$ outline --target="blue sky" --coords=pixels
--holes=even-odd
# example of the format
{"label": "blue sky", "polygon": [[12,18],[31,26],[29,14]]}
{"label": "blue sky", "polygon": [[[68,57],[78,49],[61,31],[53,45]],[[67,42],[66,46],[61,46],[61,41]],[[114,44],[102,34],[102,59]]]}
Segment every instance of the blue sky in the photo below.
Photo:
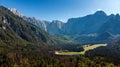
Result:
{"label": "blue sky", "polygon": [[98,10],[102,10],[101,9],[107,13],[108,15],[112,13],[117,14],[115,13],[120,13],[120,0],[0,0],[0,4],[6,7],[11,8],[16,8],[18,11],[27,16],[34,17],[35,17],[41,20],[46,20],[50,21],[55,20],[61,20],[65,22],[70,18],[76,17],[80,17],[84,16],[88,14],[91,14]]}

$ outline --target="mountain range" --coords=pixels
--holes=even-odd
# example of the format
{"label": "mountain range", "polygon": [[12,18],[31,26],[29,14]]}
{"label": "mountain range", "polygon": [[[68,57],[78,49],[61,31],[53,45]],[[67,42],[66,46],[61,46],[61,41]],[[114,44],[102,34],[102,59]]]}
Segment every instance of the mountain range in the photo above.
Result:
{"label": "mountain range", "polygon": [[24,16],[17,11],[16,9],[10,8],[9,7],[10,11],[11,11],[16,15],[17,15],[23,18],[23,19],[28,21],[35,25],[36,25],[47,32],[54,35],[62,35],[60,34],[69,35],[73,35],[88,34],[97,34],[101,33],[108,32],[115,35],[120,34],[119,28],[120,24],[120,18],[119,14],[113,15],[115,14],[108,15],[103,11],[98,11],[93,14],[88,15],[83,17],[73,18],[67,19],[69,20],[65,23],[61,21],[57,20],[53,20],[52,22],[48,21],[42,21],[33,17],[32,19],[32,17],[28,17]]}
{"label": "mountain range", "polygon": [[[65,23],[61,21],[57,20],[53,20],[52,22],[48,21],[44,21],[37,19],[34,17],[29,17],[25,16],[15,9],[11,8],[6,8],[2,6],[0,6],[0,67],[119,67],[120,65],[119,59],[120,53],[120,34],[119,28],[120,26],[120,18],[119,14],[113,15],[115,14],[112,14],[108,16],[105,12],[101,11],[98,11],[93,14],[88,15],[83,17],[75,18],[71,18]],[[81,56],[75,55],[77,56],[57,56],[54,54],[57,49],[58,51],[63,49],[63,52],[76,51],[83,51],[83,45],[89,44],[91,45],[96,44],[98,43],[105,43],[109,44],[105,47],[101,47],[90,50],[85,53],[85,55]]]}
{"label": "mountain range", "polygon": [[[111,40],[120,36],[119,34],[120,34],[119,28],[120,26],[120,16],[119,14],[113,15],[115,14],[108,15],[103,11],[97,11],[93,14],[88,15],[83,17],[73,18],[67,19],[69,20],[65,23],[61,21],[57,20],[53,20],[52,22],[48,21],[44,21],[37,19],[34,17],[29,17],[25,16],[15,9],[13,8],[9,8],[10,11],[14,14],[22,18],[26,21],[32,23],[34,25],[35,25],[41,29],[52,35],[61,35],[59,36],[65,35],[70,36],[74,36],[74,39],[72,39],[79,42],[86,41],[84,42],[88,41],[90,42],[97,41],[97,43],[100,39],[100,42],[103,42],[104,39],[105,42]],[[101,38],[101,34],[102,35],[106,35],[107,37],[102,36],[104,38]]]}

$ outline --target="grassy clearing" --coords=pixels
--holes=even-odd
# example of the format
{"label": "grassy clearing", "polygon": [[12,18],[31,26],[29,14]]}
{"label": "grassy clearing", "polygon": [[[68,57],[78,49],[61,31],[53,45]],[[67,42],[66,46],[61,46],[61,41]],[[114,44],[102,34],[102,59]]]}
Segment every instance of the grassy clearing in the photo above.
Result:
{"label": "grassy clearing", "polygon": [[79,52],[75,52],[63,51],[55,51],[55,54],[58,55],[84,55],[86,51],[92,50],[99,47],[103,46],[107,46],[107,44],[97,44],[93,45],[89,46],[91,45],[85,45],[83,46],[84,50],[84,51]]}

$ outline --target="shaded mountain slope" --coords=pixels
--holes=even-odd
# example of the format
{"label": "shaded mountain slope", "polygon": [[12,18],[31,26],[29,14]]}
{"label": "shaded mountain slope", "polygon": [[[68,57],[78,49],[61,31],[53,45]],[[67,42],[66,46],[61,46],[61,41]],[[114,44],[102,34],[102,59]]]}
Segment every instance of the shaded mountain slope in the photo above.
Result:
{"label": "shaded mountain slope", "polygon": [[109,32],[115,35],[118,34],[120,34],[120,18],[119,14],[111,16],[110,17],[106,22],[106,23],[103,24],[98,31],[98,33],[107,32]]}
{"label": "shaded mountain slope", "polygon": [[1,38],[0,36],[1,41],[3,41],[7,43],[6,41],[10,42],[13,41],[18,42],[20,39],[20,43],[19,44],[21,43],[22,45],[21,41],[33,43],[35,43],[39,45],[40,44],[47,44],[53,41],[51,40],[49,35],[44,31],[40,30],[41,29],[36,26],[30,23],[29,23],[18,16],[13,14],[13,13],[6,8],[2,6],[0,6],[0,29],[1,33],[0,34]]}
{"label": "shaded mountain slope", "polygon": [[97,12],[91,15],[88,15],[84,17],[77,18],[73,18],[69,19],[67,23],[65,25],[63,29],[66,30],[64,31],[68,33],[66,34],[73,34],[71,35],[82,34],[92,34],[96,33],[96,32],[106,20],[107,19],[107,15],[102,11],[97,11]]}

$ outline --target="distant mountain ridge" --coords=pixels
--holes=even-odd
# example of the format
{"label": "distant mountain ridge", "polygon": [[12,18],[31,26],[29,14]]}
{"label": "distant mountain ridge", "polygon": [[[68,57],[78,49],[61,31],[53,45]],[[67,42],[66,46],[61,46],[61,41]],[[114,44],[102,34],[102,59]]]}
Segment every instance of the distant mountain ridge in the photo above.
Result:
{"label": "distant mountain ridge", "polygon": [[94,14],[88,15],[84,17],[77,18],[73,18],[69,19],[67,23],[65,24],[64,28],[65,32],[68,32],[66,33],[70,35],[81,34],[92,34],[97,33],[97,31],[99,28],[104,22],[105,20],[106,22],[107,16],[103,11],[98,11]]}
{"label": "distant mountain ridge", "polygon": [[[53,20],[52,22],[48,21],[44,21],[37,19],[34,17],[30,17],[24,16],[18,11],[14,8],[9,8],[9,10],[15,14],[16,15],[17,15],[27,21],[39,27],[43,30],[44,30],[49,33],[52,34],[60,34],[60,29],[61,29],[63,24],[65,24],[61,21],[57,20]],[[22,16],[21,17],[21,15],[22,15]]]}
{"label": "distant mountain ridge", "polygon": [[[120,24],[120,18],[119,14],[116,15],[112,14],[108,16],[104,11],[98,11],[93,14],[88,15],[83,17],[75,18],[71,18],[66,22],[68,23],[64,23],[61,21],[57,20],[51,21],[53,22],[46,21],[42,21],[35,18],[34,18],[23,16],[21,17],[25,20],[28,21],[44,30],[49,33],[53,35],[75,35],[90,34],[98,34],[102,33],[101,34],[105,32],[108,32],[115,35],[118,34],[120,34],[119,28]],[[17,14],[12,11],[13,13],[17,15]],[[18,12],[17,10],[16,12]]]}

